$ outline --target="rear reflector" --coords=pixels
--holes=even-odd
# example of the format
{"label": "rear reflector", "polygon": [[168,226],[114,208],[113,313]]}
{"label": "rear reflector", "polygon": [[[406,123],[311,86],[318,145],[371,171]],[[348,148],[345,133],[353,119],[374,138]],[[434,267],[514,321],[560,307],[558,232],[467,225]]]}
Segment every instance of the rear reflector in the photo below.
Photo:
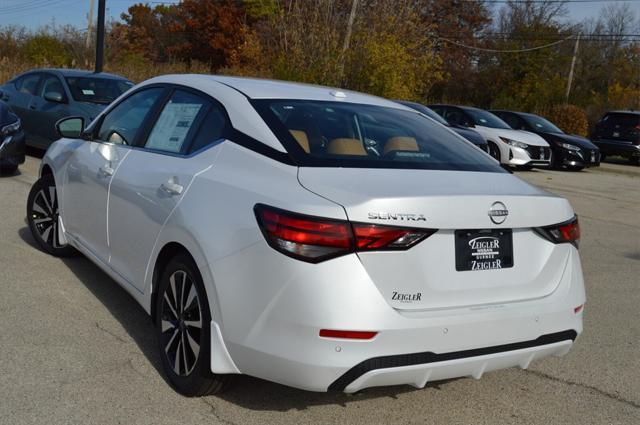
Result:
{"label": "rear reflector", "polygon": [[359,223],[352,223],[348,221],[324,218],[299,214],[263,205],[257,204],[254,209],[258,223],[269,245],[280,252],[297,259],[315,263],[357,251],[388,250],[407,250],[435,232],[433,229],[420,229]]}
{"label": "rear reflector", "polygon": [[339,330],[335,330],[321,329],[319,333],[319,337],[334,338],[349,339],[364,340],[368,340],[374,338],[377,334],[377,332],[365,331],[355,331]]}
{"label": "rear reflector", "polygon": [[542,227],[534,229],[537,233],[554,243],[571,243],[577,247],[580,237],[580,229],[577,216],[574,216],[574,218],[566,222],[555,225]]}

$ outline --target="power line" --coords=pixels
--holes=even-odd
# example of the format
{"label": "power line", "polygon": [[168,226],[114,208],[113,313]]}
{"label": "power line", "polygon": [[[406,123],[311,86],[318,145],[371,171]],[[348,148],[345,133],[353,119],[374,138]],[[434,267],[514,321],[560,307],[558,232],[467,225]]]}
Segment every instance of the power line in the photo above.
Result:
{"label": "power line", "polygon": [[447,38],[435,36],[439,39],[452,44],[457,45],[461,47],[474,50],[497,53],[520,53],[529,52],[546,48],[559,44],[570,39],[574,37],[573,35],[569,36],[569,37],[550,43],[540,46],[528,48],[520,49],[506,49],[502,50],[498,49],[493,49],[467,45]]}

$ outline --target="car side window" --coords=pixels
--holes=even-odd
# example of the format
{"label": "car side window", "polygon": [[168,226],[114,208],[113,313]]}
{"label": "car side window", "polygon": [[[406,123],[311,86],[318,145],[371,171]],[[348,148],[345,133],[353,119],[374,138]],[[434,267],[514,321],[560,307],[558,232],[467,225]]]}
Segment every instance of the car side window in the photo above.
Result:
{"label": "car side window", "polygon": [[447,109],[445,113],[445,119],[451,123],[457,125],[465,125],[465,118],[463,112],[455,109]]}
{"label": "car side window", "polygon": [[34,95],[36,94],[41,74],[29,74],[19,78],[15,84],[16,88],[20,93]]}
{"label": "car side window", "polygon": [[55,93],[60,94],[62,99],[66,99],[65,91],[58,77],[54,75],[49,74],[45,74],[43,77],[42,83],[38,92],[37,95],[44,98],[45,94],[50,93],[50,94]]}
{"label": "car side window", "polygon": [[204,118],[193,140],[189,149],[189,153],[195,152],[206,147],[219,140],[225,137],[226,131],[231,127],[226,113],[222,106],[214,103],[209,110],[207,114]]}
{"label": "car side window", "polygon": [[170,98],[164,106],[148,137],[144,147],[150,149],[173,153],[186,153],[190,143],[193,140],[204,117],[208,115],[212,106],[210,102],[203,97],[180,89],[174,91]]}
{"label": "car side window", "polygon": [[157,87],[140,91],[131,95],[121,102],[110,111],[108,113],[103,120],[97,138],[98,140],[116,144],[121,144],[130,145],[134,144],[135,140],[146,117],[164,92],[164,88]]}

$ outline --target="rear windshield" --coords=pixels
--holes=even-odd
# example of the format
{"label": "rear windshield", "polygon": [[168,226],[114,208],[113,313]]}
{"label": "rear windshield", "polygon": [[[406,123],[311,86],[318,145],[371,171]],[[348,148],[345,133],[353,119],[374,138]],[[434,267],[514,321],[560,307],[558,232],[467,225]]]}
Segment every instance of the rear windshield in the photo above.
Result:
{"label": "rear windshield", "polygon": [[387,107],[340,102],[297,100],[257,100],[252,103],[296,162],[303,166],[421,169],[505,172],[496,161],[471,144],[440,125],[416,112]]}
{"label": "rear windshield", "polygon": [[610,126],[616,125],[622,127],[635,127],[640,125],[640,114],[622,113],[610,113],[605,115],[601,121],[604,124]]}
{"label": "rear windshield", "polygon": [[476,109],[465,109],[465,112],[469,114],[473,120],[475,125],[493,128],[504,129],[511,129],[511,127],[497,116],[487,111]]}
{"label": "rear windshield", "polygon": [[81,102],[86,102],[102,104],[109,104],[126,91],[133,86],[133,83],[125,80],[85,77],[67,77],[66,80],[72,95],[75,100]]}

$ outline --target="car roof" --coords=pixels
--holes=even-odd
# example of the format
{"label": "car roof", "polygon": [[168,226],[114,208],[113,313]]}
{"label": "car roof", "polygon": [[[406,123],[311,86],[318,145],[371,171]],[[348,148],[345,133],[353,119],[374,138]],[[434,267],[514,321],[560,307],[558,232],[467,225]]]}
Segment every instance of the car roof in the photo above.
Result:
{"label": "car roof", "polygon": [[636,110],[614,110],[612,111],[607,111],[605,114],[605,115],[610,114],[629,114],[640,115],[640,111]]}
{"label": "car roof", "polygon": [[455,107],[464,110],[469,110],[488,111],[486,110],[481,108],[469,106],[452,104],[442,104],[444,103],[436,104],[432,104],[426,105],[429,107],[436,107],[440,106],[445,107]]}
{"label": "car roof", "polygon": [[94,77],[99,78],[114,79],[130,81],[128,79],[120,75],[103,72],[97,73],[87,70],[74,69],[60,68],[40,68],[30,70],[26,73],[41,72],[48,72],[56,74],[63,77],[81,77],[90,78]]}
{"label": "car roof", "polygon": [[155,83],[169,83],[186,85],[193,84],[202,87],[211,87],[211,94],[215,94],[216,84],[223,84],[234,89],[250,99],[294,99],[328,101],[343,101],[349,103],[357,103],[388,107],[410,111],[415,113],[415,110],[395,102],[379,97],[358,92],[322,86],[293,82],[265,79],[225,76],[198,74],[177,74],[157,77],[149,81]]}

